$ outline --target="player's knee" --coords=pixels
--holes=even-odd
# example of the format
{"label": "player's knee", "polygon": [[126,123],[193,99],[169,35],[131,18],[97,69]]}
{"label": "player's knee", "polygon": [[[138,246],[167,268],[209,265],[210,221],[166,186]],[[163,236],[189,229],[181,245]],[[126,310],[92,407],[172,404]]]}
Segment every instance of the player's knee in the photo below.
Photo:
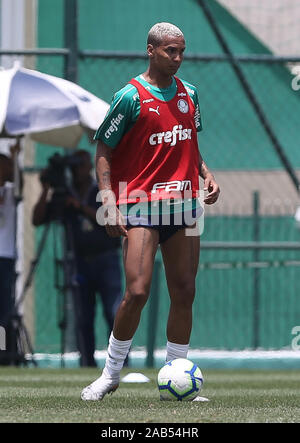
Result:
{"label": "player's knee", "polygon": [[189,308],[193,303],[195,295],[195,284],[190,282],[185,281],[181,281],[175,286],[171,294],[171,300],[178,305],[179,305],[183,308]]}
{"label": "player's knee", "polygon": [[129,288],[126,292],[125,301],[127,305],[130,305],[136,308],[143,308],[146,303],[148,299],[149,293],[146,289],[140,288]]}

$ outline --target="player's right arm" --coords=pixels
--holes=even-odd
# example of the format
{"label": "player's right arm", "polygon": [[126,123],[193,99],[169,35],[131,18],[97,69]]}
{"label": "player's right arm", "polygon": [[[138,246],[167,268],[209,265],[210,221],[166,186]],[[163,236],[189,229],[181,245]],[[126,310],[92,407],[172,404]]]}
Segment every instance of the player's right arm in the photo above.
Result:
{"label": "player's right arm", "polygon": [[107,233],[112,237],[121,236],[127,236],[127,232],[123,215],[117,207],[111,184],[111,158],[113,150],[118,144],[122,138],[130,129],[134,124],[138,117],[140,108],[138,96],[136,88],[130,84],[128,84],[115,94],[112,100],[110,108],[103,122],[96,133],[94,139],[98,141],[96,159],[96,171],[99,185],[99,189],[101,193],[101,200],[109,212],[106,219],[108,222],[106,226]]}
{"label": "player's right arm", "polygon": [[95,135],[94,139],[101,141],[112,149],[116,147],[123,137],[131,128],[137,120],[140,110],[140,106],[139,99],[136,88],[132,84],[128,84],[115,94],[113,98],[108,112],[104,120]]}
{"label": "player's right arm", "polygon": [[124,218],[120,210],[117,208],[116,201],[111,184],[111,161],[112,149],[100,140],[99,141],[97,146],[96,159],[96,172],[98,180],[98,184],[101,195],[101,200],[103,205],[105,220],[105,227],[108,235],[112,237],[127,236],[127,231]]}

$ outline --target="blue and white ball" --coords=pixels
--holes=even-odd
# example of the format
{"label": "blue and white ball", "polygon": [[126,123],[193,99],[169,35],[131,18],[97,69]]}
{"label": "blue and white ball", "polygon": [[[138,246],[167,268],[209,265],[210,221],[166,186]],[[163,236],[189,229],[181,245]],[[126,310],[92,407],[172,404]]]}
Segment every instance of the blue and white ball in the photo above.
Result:
{"label": "blue and white ball", "polygon": [[199,367],[190,360],[182,358],[178,358],[170,361],[161,368],[158,374],[158,386],[161,400],[186,401],[191,401],[195,399],[201,390],[203,383],[203,376]]}

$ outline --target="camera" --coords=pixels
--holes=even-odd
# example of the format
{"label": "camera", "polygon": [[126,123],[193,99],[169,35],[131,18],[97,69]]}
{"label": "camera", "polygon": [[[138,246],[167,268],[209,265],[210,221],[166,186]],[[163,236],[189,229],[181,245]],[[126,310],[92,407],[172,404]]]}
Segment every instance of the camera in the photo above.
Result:
{"label": "camera", "polygon": [[65,218],[65,205],[66,197],[70,194],[70,190],[72,182],[72,178],[70,170],[73,167],[80,164],[80,157],[73,155],[66,155],[64,156],[58,153],[56,153],[48,159],[48,166],[43,172],[40,178],[42,183],[48,183],[53,188],[53,192],[51,200],[51,207],[50,216],[52,220]]}
{"label": "camera", "polygon": [[54,192],[62,193],[66,193],[68,189],[69,178],[68,169],[80,164],[80,158],[73,155],[63,155],[56,153],[48,159],[48,165],[46,169],[41,176],[41,181],[45,183],[49,183],[54,190]]}

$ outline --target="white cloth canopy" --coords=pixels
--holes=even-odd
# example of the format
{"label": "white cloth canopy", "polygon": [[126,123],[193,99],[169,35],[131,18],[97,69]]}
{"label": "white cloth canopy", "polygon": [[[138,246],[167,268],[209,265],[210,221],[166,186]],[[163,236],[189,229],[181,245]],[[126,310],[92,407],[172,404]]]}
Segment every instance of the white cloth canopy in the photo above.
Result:
{"label": "white cloth canopy", "polygon": [[74,83],[61,78],[16,66],[10,69],[0,71],[0,137],[16,137],[28,134],[35,141],[45,144],[75,149],[85,131],[91,139],[102,122],[109,108],[107,103]]}

